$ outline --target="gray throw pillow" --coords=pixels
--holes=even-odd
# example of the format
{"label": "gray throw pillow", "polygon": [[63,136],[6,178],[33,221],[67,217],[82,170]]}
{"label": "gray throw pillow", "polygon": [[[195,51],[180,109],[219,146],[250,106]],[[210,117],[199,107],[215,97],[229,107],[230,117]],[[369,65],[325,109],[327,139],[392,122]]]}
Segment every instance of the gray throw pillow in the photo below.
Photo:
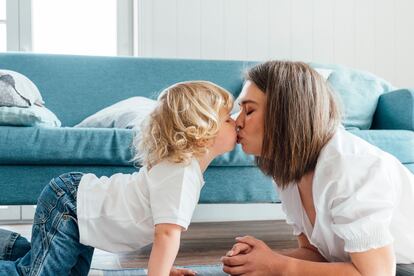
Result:
{"label": "gray throw pillow", "polygon": [[43,106],[44,103],[39,91],[35,84],[25,76],[15,71],[7,70],[0,69],[0,106],[15,107],[28,107],[34,105]]}

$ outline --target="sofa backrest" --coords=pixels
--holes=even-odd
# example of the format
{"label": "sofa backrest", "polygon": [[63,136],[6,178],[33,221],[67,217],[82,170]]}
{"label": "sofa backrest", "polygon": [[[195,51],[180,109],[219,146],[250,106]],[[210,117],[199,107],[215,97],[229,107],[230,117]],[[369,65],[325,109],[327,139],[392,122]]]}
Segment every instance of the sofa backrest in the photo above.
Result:
{"label": "sofa backrest", "polygon": [[138,95],[152,98],[156,98],[161,90],[178,81],[193,80],[206,80],[214,82],[226,88],[236,96],[240,93],[243,82],[243,71],[249,67],[252,63],[240,61],[221,61],[162,59],[118,57],[100,57],[38,54],[18,53],[0,53],[0,68],[13,70],[25,75],[37,85],[43,97],[46,106],[55,113],[62,122],[62,126],[72,126],[80,122],[88,116],[104,108],[121,100]]}

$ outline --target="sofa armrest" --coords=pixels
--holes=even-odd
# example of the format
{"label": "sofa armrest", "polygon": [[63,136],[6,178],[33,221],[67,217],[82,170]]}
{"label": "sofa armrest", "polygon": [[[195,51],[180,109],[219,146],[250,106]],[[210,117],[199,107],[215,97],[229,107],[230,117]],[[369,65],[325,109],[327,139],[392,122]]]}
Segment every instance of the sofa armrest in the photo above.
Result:
{"label": "sofa armrest", "polygon": [[377,108],[375,112],[372,127],[372,129],[393,129],[410,130],[414,131],[414,89],[400,89],[381,95],[378,102]]}

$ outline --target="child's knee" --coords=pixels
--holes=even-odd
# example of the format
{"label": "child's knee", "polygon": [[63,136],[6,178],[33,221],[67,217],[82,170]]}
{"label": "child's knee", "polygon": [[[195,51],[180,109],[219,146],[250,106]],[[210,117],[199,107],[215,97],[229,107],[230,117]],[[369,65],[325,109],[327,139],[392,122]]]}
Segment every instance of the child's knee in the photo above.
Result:
{"label": "child's knee", "polygon": [[70,172],[62,174],[61,174],[58,178],[62,181],[67,185],[75,186],[77,187],[83,175],[83,173],[79,172]]}

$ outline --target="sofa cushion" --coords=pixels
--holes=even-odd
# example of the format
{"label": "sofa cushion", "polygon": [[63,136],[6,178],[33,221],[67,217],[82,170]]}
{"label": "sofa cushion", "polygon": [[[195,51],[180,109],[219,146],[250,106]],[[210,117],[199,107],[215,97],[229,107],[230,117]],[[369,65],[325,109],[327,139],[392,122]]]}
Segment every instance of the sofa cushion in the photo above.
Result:
{"label": "sofa cushion", "polygon": [[399,159],[403,164],[407,164],[414,163],[414,132],[405,130],[348,130],[352,133],[385,151],[390,153]]}
{"label": "sofa cushion", "polygon": [[414,131],[414,89],[399,89],[382,95],[379,99],[377,108],[374,117],[372,129],[401,129]]}
{"label": "sofa cushion", "polygon": [[[271,180],[263,175],[257,167],[209,167],[204,174],[205,183],[200,195],[199,203],[270,203],[279,202],[277,194]],[[50,165],[46,166],[28,165],[2,165],[0,168],[0,201],[2,205],[12,205],[19,204],[28,205],[35,204],[40,193],[45,186],[51,179],[64,173],[76,171],[78,172],[93,173],[99,176],[108,176],[118,173],[132,173],[138,170],[136,168],[128,166],[78,166]]]}
{"label": "sofa cushion", "polygon": [[42,106],[44,102],[39,91],[37,87],[30,79],[23,75],[15,71],[7,70],[0,69],[0,106],[11,106],[26,107],[36,104],[34,105]]}
{"label": "sofa cushion", "polygon": [[124,129],[66,128],[43,128],[29,127],[25,128],[19,127],[0,127],[0,139],[2,142],[2,147],[0,147],[0,164],[35,164],[39,165],[56,164],[61,164],[70,165],[74,164],[85,165],[127,165],[131,155],[130,145],[133,131]]}
{"label": "sofa cushion", "polygon": [[140,126],[144,120],[155,108],[157,104],[156,100],[151,99],[144,97],[133,97],[121,101],[109,106],[86,118],[74,127],[108,128],[126,128],[131,129]]}
{"label": "sofa cushion", "polygon": [[339,65],[334,65],[311,63],[311,67],[328,69],[333,70],[328,79],[328,82],[337,93],[339,96],[344,114],[343,123],[346,127],[352,127],[362,129],[369,129],[372,123],[378,100],[380,95],[395,89],[395,87],[388,82],[370,73],[354,69]]}
{"label": "sofa cushion", "polygon": [[[133,150],[131,146],[133,135],[133,130],[126,129],[106,128],[73,128],[69,127],[59,128],[40,128],[0,127],[0,140],[3,144],[0,148],[0,164],[29,164],[48,165],[52,164],[71,165],[105,165],[128,166],[132,165],[131,161],[133,154]],[[245,154],[239,144],[233,151],[218,157],[212,162],[211,166],[253,166],[254,158]]]}

